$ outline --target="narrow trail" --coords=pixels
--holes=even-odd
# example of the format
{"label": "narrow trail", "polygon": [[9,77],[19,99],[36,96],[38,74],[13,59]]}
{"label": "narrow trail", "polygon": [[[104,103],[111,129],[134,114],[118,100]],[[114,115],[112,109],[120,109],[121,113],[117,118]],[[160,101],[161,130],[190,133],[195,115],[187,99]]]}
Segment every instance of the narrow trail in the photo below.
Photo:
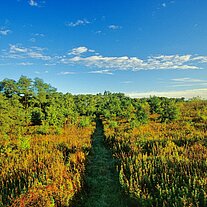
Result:
{"label": "narrow trail", "polygon": [[81,206],[88,207],[125,207],[127,206],[122,193],[118,175],[115,169],[115,160],[113,159],[111,151],[107,149],[104,143],[104,138],[103,127],[101,121],[97,121],[96,129],[93,136],[92,147],[91,153],[89,155],[88,160],[88,164],[86,170],[86,189],[87,193],[83,198],[83,202]]}

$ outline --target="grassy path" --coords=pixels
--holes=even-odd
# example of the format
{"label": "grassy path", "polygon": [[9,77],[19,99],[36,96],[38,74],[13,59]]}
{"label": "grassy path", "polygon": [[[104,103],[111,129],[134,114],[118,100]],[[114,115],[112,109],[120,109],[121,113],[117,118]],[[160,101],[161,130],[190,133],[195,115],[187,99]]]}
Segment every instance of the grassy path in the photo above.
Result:
{"label": "grassy path", "polygon": [[101,122],[97,120],[97,125],[93,137],[92,150],[88,158],[88,163],[86,171],[86,190],[87,192],[83,199],[82,206],[87,207],[123,207],[127,206],[124,201],[124,197],[121,192],[121,187],[120,187],[118,175],[115,170],[115,161],[112,157],[110,150],[106,148],[104,144],[104,140],[103,127]]}

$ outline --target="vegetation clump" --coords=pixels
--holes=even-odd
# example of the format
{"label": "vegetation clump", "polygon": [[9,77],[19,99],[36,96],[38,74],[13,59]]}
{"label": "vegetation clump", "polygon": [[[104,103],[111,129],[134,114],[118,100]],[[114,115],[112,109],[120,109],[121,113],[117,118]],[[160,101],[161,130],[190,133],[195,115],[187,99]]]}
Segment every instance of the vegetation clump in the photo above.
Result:
{"label": "vegetation clump", "polygon": [[[105,167],[100,169],[104,171],[108,160],[109,169],[100,179],[108,178],[113,179],[113,175],[117,178],[116,182],[107,181],[106,185],[121,184],[121,188],[110,188],[119,190],[124,189],[128,206],[207,206],[207,167],[206,163],[207,157],[207,101],[198,99],[186,100],[182,99],[170,99],[163,97],[153,97],[140,99],[130,98],[121,93],[112,93],[107,91],[102,94],[92,95],[73,95],[69,93],[63,94],[39,78],[31,79],[25,76],[21,76],[18,81],[7,79],[0,81],[0,206],[20,206],[24,207],[35,206],[56,206],[72,206],[79,201],[84,202],[78,195],[86,186],[86,181],[91,184],[97,180],[92,175],[97,175],[97,172],[91,172],[92,169],[98,170],[96,164],[102,163]],[[102,120],[103,128],[96,129],[93,139],[91,139],[97,119]],[[88,168],[91,174],[86,174]],[[113,195],[114,201],[118,199]],[[97,140],[95,146],[93,140]],[[103,156],[98,152],[104,152]],[[113,194],[108,187],[102,189],[108,189]],[[95,192],[90,192],[91,196]]]}

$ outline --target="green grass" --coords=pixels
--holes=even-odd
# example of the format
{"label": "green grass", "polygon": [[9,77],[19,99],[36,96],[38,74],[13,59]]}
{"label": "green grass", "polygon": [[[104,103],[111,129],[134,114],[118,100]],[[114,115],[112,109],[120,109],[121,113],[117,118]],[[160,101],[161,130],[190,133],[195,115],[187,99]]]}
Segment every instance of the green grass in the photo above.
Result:
{"label": "green grass", "polygon": [[111,206],[127,207],[125,199],[123,195],[115,165],[116,160],[113,159],[111,151],[107,149],[104,143],[103,127],[100,121],[97,121],[97,126],[93,136],[92,145],[92,149],[88,157],[88,164],[86,169],[85,180],[85,193],[83,197],[82,196],[82,201],[80,206],[89,207],[113,207]]}

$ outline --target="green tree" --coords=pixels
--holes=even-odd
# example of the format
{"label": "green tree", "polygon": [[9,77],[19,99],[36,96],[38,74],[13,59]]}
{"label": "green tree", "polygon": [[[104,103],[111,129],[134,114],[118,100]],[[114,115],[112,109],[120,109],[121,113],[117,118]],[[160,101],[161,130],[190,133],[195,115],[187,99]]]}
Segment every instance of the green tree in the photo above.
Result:
{"label": "green tree", "polygon": [[23,105],[26,109],[29,107],[29,103],[34,94],[32,88],[32,80],[29,78],[25,76],[21,76],[18,81],[17,84],[18,89],[18,93],[21,98],[21,101]]}
{"label": "green tree", "polygon": [[175,101],[173,100],[167,99],[169,98],[164,98],[161,103],[160,107],[161,107],[159,112],[160,116],[159,118],[161,122],[169,122],[175,120],[179,117],[179,112],[180,114],[179,110],[178,106],[177,106]]}
{"label": "green tree", "polygon": [[9,79],[4,79],[4,80],[0,82],[0,91],[6,95],[6,97],[10,98],[15,94],[17,94],[17,84],[15,80]]}
{"label": "green tree", "polygon": [[154,97],[150,97],[148,100],[148,102],[150,106],[150,113],[153,114],[161,112],[160,111],[161,103],[161,99],[159,97],[153,96]]}
{"label": "green tree", "polygon": [[42,108],[35,107],[33,109],[32,107],[31,117],[31,121],[33,125],[41,125],[43,120],[45,119],[45,116],[41,109]]}
{"label": "green tree", "polygon": [[27,114],[25,112],[22,105],[19,101],[19,97],[16,95],[14,95],[10,98],[8,98],[2,94],[0,94],[0,134],[8,134],[12,133],[19,134],[22,129],[23,125],[24,127],[27,119],[28,120]]}

